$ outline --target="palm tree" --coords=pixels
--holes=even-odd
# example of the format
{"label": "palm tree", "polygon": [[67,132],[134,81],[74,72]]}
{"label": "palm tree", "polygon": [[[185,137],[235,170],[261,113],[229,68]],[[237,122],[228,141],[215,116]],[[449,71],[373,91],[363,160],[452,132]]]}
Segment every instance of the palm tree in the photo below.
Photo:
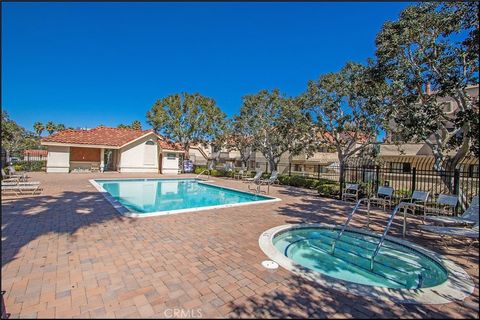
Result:
{"label": "palm tree", "polygon": [[141,122],[137,120],[136,120],[134,121],[133,121],[130,127],[135,130],[142,130]]}
{"label": "palm tree", "polygon": [[56,131],[61,131],[66,129],[65,125],[63,124],[57,124],[56,127]]}
{"label": "palm tree", "polygon": [[40,137],[45,128],[44,124],[40,122],[35,122],[33,126],[34,129],[38,136]]}
{"label": "palm tree", "polygon": [[56,130],[56,125],[51,121],[49,121],[46,125],[46,129],[50,135],[54,133]]}

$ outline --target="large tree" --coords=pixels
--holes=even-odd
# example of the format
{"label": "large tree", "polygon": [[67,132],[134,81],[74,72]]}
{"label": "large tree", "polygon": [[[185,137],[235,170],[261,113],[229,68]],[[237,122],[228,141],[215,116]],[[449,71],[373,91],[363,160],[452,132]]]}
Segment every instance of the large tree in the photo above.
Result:
{"label": "large tree", "polygon": [[2,111],[1,129],[1,139],[2,147],[6,149],[7,154],[7,158],[9,158],[13,155],[21,155],[21,151],[25,149],[36,148],[38,147],[38,141],[34,134],[28,131],[24,128],[16,123],[14,120],[10,119],[6,111]]}
{"label": "large tree", "polygon": [[210,142],[215,140],[221,133],[224,126],[226,115],[219,109],[214,100],[197,93],[192,94],[188,93],[181,93],[168,96],[157,101],[147,113],[147,122],[158,132],[164,135],[168,138],[178,143],[184,148],[186,157],[188,157],[189,149],[192,144]]}
{"label": "large tree", "polygon": [[242,168],[248,168],[248,163],[254,150],[253,145],[253,132],[252,128],[250,124],[249,118],[242,116],[241,111],[240,114],[234,116],[230,122],[230,128],[231,128],[229,137],[227,141],[227,149],[231,151],[234,150],[239,152],[240,156],[240,160],[242,164]]}
{"label": "large tree", "polygon": [[[385,23],[376,39],[377,69],[387,85],[393,122],[391,129],[394,133],[399,133],[403,141],[409,141],[426,143],[432,150],[435,161],[435,169],[441,172],[454,169],[469,153],[479,156],[479,111],[478,100],[473,99],[467,92],[467,86],[478,85],[479,51],[479,37],[478,2],[453,2],[449,3],[424,3],[406,8],[401,13],[397,21]],[[446,99],[453,99],[457,108],[454,114],[447,114],[444,103]],[[451,188],[450,182],[446,186]]]}
{"label": "large tree", "polygon": [[383,84],[374,81],[375,77],[372,69],[359,64],[350,62],[345,65],[339,72],[321,75],[318,81],[309,81],[307,90],[304,94],[302,103],[305,112],[311,116],[312,121],[311,132],[315,139],[308,149],[312,152],[321,147],[331,146],[336,149],[340,167],[340,177],[343,178],[343,171],[345,163],[351,158],[375,144],[381,143],[377,138],[384,125],[385,116],[382,107],[383,98],[377,92]]}
{"label": "large tree", "polygon": [[277,170],[282,156],[287,152],[294,153],[298,153],[302,148],[301,146],[308,137],[305,125],[307,121],[306,115],[302,113],[296,98],[286,97],[281,95],[278,89],[271,91],[264,90],[252,95],[243,96],[243,104],[240,113],[241,120],[248,123],[248,131],[251,132],[253,140],[251,146],[265,157],[269,164],[270,170]]}

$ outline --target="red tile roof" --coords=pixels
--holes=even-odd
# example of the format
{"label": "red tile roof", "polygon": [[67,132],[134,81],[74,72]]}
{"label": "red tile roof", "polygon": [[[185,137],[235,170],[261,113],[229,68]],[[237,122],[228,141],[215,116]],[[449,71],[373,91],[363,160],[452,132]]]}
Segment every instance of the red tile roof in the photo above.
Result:
{"label": "red tile roof", "polygon": [[171,142],[165,138],[161,139],[159,139],[158,142],[159,146],[164,150],[171,150],[180,151],[184,151],[180,144]]}
{"label": "red tile roof", "polygon": [[71,144],[103,145],[119,147],[144,135],[150,132],[154,132],[152,129],[148,130],[137,130],[126,128],[116,128],[101,126],[95,128],[86,130],[81,129],[77,130],[67,129],[53,134],[42,139],[42,142],[51,142]]}

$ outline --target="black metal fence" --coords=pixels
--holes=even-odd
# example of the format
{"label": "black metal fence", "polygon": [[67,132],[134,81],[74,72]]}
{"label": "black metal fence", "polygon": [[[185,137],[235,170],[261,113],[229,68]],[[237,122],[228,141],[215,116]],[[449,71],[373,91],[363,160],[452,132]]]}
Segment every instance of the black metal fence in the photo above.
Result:
{"label": "black metal fence", "polygon": [[[295,167],[288,163],[287,169],[280,170],[283,174],[292,175],[298,175],[319,180],[322,179],[338,182],[342,191],[347,183],[356,183],[360,184],[363,193],[367,195],[375,194],[379,186],[389,186],[394,188],[394,197],[398,200],[402,198],[410,196],[414,190],[429,191],[431,196],[431,200],[435,201],[439,194],[449,194],[458,195],[461,206],[464,207],[471,199],[475,195],[479,195],[479,178],[478,165],[471,167],[466,167],[450,171],[439,171],[432,169],[428,170],[424,169],[419,170],[406,164],[399,167],[395,167],[384,165],[365,164],[367,165],[349,164],[345,165],[342,171],[338,164],[333,164],[326,166],[316,166],[313,171],[294,171]],[[340,176],[340,172],[343,172],[343,177]]]}

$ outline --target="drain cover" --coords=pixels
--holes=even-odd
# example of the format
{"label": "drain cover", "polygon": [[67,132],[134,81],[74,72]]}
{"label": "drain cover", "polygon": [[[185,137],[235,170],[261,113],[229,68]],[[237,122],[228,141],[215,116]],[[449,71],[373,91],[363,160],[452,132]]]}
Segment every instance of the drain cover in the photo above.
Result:
{"label": "drain cover", "polygon": [[278,264],[275,262],[270,260],[266,260],[262,262],[262,266],[268,269],[276,269],[278,268]]}

